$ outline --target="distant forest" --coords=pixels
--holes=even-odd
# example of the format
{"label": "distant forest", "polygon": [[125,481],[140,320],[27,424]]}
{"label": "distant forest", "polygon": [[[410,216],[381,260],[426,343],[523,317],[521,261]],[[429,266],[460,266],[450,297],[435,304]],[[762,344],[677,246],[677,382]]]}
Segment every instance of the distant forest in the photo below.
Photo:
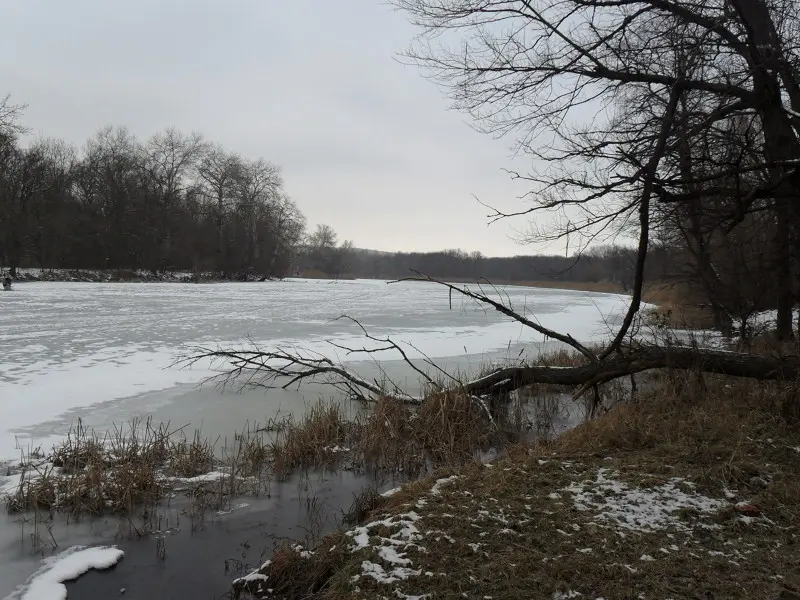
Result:
{"label": "distant forest", "polygon": [[[475,281],[483,279],[498,283],[511,282],[612,282],[622,289],[626,289],[632,284],[636,255],[635,250],[618,246],[603,246],[590,249],[578,256],[534,255],[522,255],[511,257],[486,257],[478,252],[469,253],[459,250],[451,250],[427,253],[387,253],[355,249],[347,259],[347,270],[352,276],[368,278],[397,279],[411,275],[416,271],[435,278],[462,281]],[[652,277],[657,278],[656,269],[666,273],[666,262],[655,260],[657,252],[653,252]]]}
{"label": "distant forest", "polygon": [[173,269],[212,270],[228,275],[250,268],[276,277],[291,271],[295,250],[304,238],[305,220],[296,205],[285,193],[280,168],[264,159],[249,160],[205,140],[197,133],[185,134],[170,128],[142,142],[124,128],[105,127],[78,149],[59,140],[44,139],[24,148],[18,144],[14,110],[6,100],[0,114],[0,262],[13,273],[19,267],[86,269],[142,269],[156,272]]}

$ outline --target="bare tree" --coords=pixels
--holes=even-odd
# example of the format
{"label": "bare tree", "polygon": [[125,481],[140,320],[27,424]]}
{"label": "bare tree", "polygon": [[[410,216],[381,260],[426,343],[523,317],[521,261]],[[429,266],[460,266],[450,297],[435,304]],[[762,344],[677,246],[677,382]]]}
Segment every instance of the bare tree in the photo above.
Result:
{"label": "bare tree", "polygon": [[18,135],[25,132],[26,128],[20,124],[20,120],[26,107],[25,105],[11,103],[10,95],[0,98],[0,144],[4,140],[9,140],[13,139]]}
{"label": "bare tree", "polygon": [[269,202],[266,208],[266,219],[270,232],[269,237],[272,241],[266,272],[269,277],[282,277],[290,272],[296,261],[296,251],[303,238],[305,231],[305,219],[295,203],[285,194],[281,193]]}
{"label": "bare tree", "polygon": [[228,208],[234,204],[237,183],[237,179],[242,169],[242,160],[238,155],[229,153],[217,144],[209,147],[201,160],[198,170],[199,176],[203,183],[206,195],[213,208],[216,231],[216,269],[223,273],[226,269],[224,258],[224,228],[225,216]]}
{"label": "bare tree", "polygon": [[338,247],[338,235],[330,225],[324,224],[319,224],[313,233],[308,236],[306,242],[306,253],[310,269],[321,272],[332,277],[340,277],[342,268],[342,260],[348,249],[343,252]]}
{"label": "bare tree", "polygon": [[144,176],[146,180],[147,194],[150,206],[148,211],[149,223],[149,232],[152,237],[152,241],[149,247],[157,255],[149,258],[149,267],[154,273],[168,266],[165,261],[170,252],[171,237],[170,232],[170,218],[188,186],[191,185],[199,160],[207,148],[201,134],[195,133],[185,135],[173,128],[169,128],[153,136],[142,146]]}
{"label": "bare tree", "polygon": [[24,247],[33,217],[34,199],[40,193],[44,183],[44,165],[41,155],[35,150],[13,149],[6,157],[2,180],[0,180],[0,210],[4,215],[2,232],[4,236],[3,245],[6,255],[5,262],[8,264],[12,278],[17,276],[17,270],[21,265]]}
{"label": "bare tree", "polygon": [[47,268],[58,262],[67,250],[75,236],[80,236],[81,232],[71,230],[70,210],[73,204],[72,191],[79,161],[76,148],[60,140],[44,138],[35,140],[29,149],[41,158],[42,166],[41,174],[42,180],[38,194],[31,209],[31,215],[27,235],[27,244],[30,248],[29,254],[42,269]]}
{"label": "bare tree", "polygon": [[[764,140],[756,167],[769,174],[766,182],[747,185],[736,192],[745,214],[755,199],[769,197],[776,224],[778,334],[784,338],[791,337],[792,280],[789,270],[800,226],[792,201],[800,189],[796,160],[800,154],[800,96],[796,66],[799,61],[790,34],[797,29],[798,16],[791,3],[760,0],[717,0],[701,3],[684,0],[547,0],[539,2],[495,0],[396,0],[421,29],[420,42],[408,55],[450,91],[455,106],[470,113],[483,130],[499,135],[512,134],[537,165],[533,174],[513,174],[530,182],[532,207],[517,212],[539,219],[554,211],[562,219],[544,221],[535,230],[544,240],[576,235],[591,238],[635,220],[638,224],[640,250],[632,311],[637,307],[646,254],[652,200],[678,202],[692,182],[666,158],[683,143],[736,118],[757,119]],[[713,172],[704,173],[704,193],[732,178],[730,168],[723,164]],[[678,127],[675,116],[688,97],[693,109],[689,127]]]}
{"label": "bare tree", "polygon": [[236,180],[237,209],[240,213],[244,221],[246,232],[244,254],[244,263],[252,264],[259,259],[259,250],[258,231],[256,225],[257,215],[264,215],[267,205],[278,198],[283,186],[283,181],[280,168],[262,159],[252,161],[242,161]]}

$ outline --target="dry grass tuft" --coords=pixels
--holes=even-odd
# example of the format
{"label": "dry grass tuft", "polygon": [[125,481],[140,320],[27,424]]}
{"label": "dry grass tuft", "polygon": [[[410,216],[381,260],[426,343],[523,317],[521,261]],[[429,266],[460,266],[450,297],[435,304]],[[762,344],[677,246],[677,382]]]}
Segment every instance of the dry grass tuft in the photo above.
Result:
{"label": "dry grass tuft", "polygon": [[473,458],[477,451],[487,450],[497,439],[489,423],[485,412],[469,397],[462,393],[454,392],[444,392],[429,395],[414,416],[415,428],[419,443],[436,465],[447,465],[460,464]]}
{"label": "dry grass tuft", "polygon": [[261,478],[265,476],[270,468],[270,442],[264,434],[266,433],[263,429],[256,426],[252,427],[248,423],[242,430],[234,436],[234,449],[223,457],[223,462],[227,467],[227,472],[234,476]]}
{"label": "dry grass tuft", "polygon": [[127,429],[115,428],[114,432],[101,437],[85,429],[80,422],[70,431],[65,441],[54,448],[50,456],[33,463],[23,464],[18,487],[6,500],[7,510],[13,513],[34,510],[62,510],[74,515],[83,514],[97,515],[108,512],[127,513],[134,505],[153,502],[163,495],[163,484],[160,470],[170,457],[170,445],[168,425],[154,427],[151,421],[135,421],[129,423]]}
{"label": "dry grass tuft", "polygon": [[651,321],[675,329],[702,330],[712,329],[714,325],[711,310],[703,305],[703,300],[692,287],[683,282],[675,281],[659,281],[645,284],[643,291],[643,300],[647,303],[657,305],[651,312]]}
{"label": "dry grass tuft", "polygon": [[196,431],[191,440],[183,439],[176,442],[172,441],[168,451],[170,459],[169,470],[172,475],[179,477],[189,478],[204,474],[213,470],[215,461],[214,449],[211,443],[206,439],[202,438],[200,432]]}
{"label": "dry grass tuft", "polygon": [[271,559],[260,568],[257,576],[251,575],[240,578],[233,582],[233,598],[246,597],[260,597],[268,595],[273,598],[311,598],[323,596],[332,578],[335,577],[348,558],[347,542],[342,532],[327,537],[325,549],[306,550],[299,546],[284,546],[276,550]]}
{"label": "dry grass tuft", "polygon": [[367,486],[358,493],[354,495],[353,503],[343,518],[343,524],[356,524],[360,523],[379,508],[387,504],[388,499],[381,496],[375,487],[371,486]]}
{"label": "dry grass tuft", "polygon": [[[122,427],[114,427],[113,431],[101,436],[89,431],[79,422],[49,455],[23,461],[17,474],[19,481],[16,488],[5,499],[7,509],[11,514],[32,511],[61,511],[71,515],[130,514],[135,507],[155,503],[178,486],[194,497],[202,496],[205,504],[221,508],[229,498],[242,493],[245,481],[236,470],[229,470],[227,476],[193,479],[213,471],[219,465],[215,457],[214,445],[197,432],[189,439],[183,437],[182,431],[171,431],[168,424],[155,425],[149,420],[134,420]],[[248,475],[255,469],[251,448],[257,443],[248,438],[237,445],[251,450],[240,463],[247,465]],[[209,502],[208,488],[215,488],[214,502]],[[251,481],[250,491],[259,487]]]}
{"label": "dry grass tuft", "polygon": [[417,473],[424,468],[425,458],[421,446],[417,443],[412,420],[415,409],[387,398],[381,398],[370,411],[359,417],[359,425],[360,437],[358,443],[358,450],[365,458],[365,463],[372,469],[378,471]]}
{"label": "dry grass tuft", "polygon": [[358,448],[366,465],[375,470],[406,473],[411,476],[422,473],[429,465],[446,465],[461,464],[474,458],[477,453],[501,442],[496,430],[492,428],[484,409],[467,396],[457,392],[436,392],[428,395],[419,407],[410,407],[389,399],[380,400],[373,409],[359,418],[359,432]]}
{"label": "dry grass tuft", "polygon": [[278,478],[284,478],[298,469],[305,468],[330,467],[336,465],[349,450],[349,444],[353,441],[355,424],[348,418],[341,404],[321,400],[311,406],[300,420],[288,419],[276,433],[274,441],[269,444],[268,453],[274,472]]}
{"label": "dry grass tuft", "polygon": [[269,447],[269,456],[275,475],[282,478],[299,469],[366,466],[369,470],[418,476],[433,464],[460,464],[474,458],[476,453],[501,442],[498,431],[492,428],[484,409],[462,393],[430,393],[420,406],[411,406],[390,398],[384,398],[362,411],[353,419],[348,419],[340,404],[321,401],[311,407],[308,413],[297,422],[291,419],[284,422]]}

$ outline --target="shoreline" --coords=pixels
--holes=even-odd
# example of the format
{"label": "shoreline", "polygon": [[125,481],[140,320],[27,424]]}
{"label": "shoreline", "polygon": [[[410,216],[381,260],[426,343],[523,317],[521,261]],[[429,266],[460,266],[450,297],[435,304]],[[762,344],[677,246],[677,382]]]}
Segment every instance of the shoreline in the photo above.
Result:
{"label": "shoreline", "polygon": [[[297,539],[307,547],[314,544],[305,535],[323,519],[329,521],[319,536],[337,530],[343,514],[351,507],[355,496],[365,488],[392,488],[405,481],[414,481],[412,464],[421,464],[412,456],[402,457],[389,450],[389,460],[401,460],[406,465],[370,474],[364,471],[363,460],[348,450],[358,443],[340,434],[341,427],[310,423],[308,436],[301,431],[296,433],[297,438],[319,441],[321,432],[327,430],[336,436],[326,441],[327,455],[320,455],[305,467],[285,452],[279,455],[289,471],[287,477],[276,474],[274,464],[266,477],[258,476],[259,487],[253,492],[236,492],[214,505],[219,486],[210,474],[176,481],[185,492],[176,495],[171,492],[159,500],[136,504],[129,513],[88,516],[71,523],[71,510],[53,512],[44,505],[40,511],[20,513],[7,519],[7,542],[36,534],[39,545],[31,550],[61,551],[74,545],[115,544],[127,554],[111,571],[89,572],[67,586],[71,593],[84,598],[107,598],[109,593],[126,588],[126,597],[149,598],[167,585],[173,597],[184,589],[173,583],[199,571],[192,582],[183,585],[198,592],[214,587],[220,595],[229,591],[234,577],[244,575],[290,539]],[[97,446],[92,440],[106,440],[100,431],[96,436],[72,447],[71,453],[81,460]],[[21,550],[5,560],[12,570],[14,561],[29,564],[26,575],[36,568],[29,550]],[[90,540],[85,539],[84,528],[90,523],[106,523]],[[204,446],[186,433],[199,449],[185,448],[185,456],[198,456]],[[52,457],[37,459],[37,471],[47,471],[46,463],[56,464]],[[268,446],[252,446],[237,433],[240,446],[259,452]],[[202,470],[225,473],[225,464],[216,462]],[[14,478],[1,477],[0,484],[14,484]],[[395,428],[408,419],[398,413]],[[57,548],[50,548],[50,527],[55,527],[52,539]],[[62,486],[66,491],[81,486],[77,484]],[[277,422],[265,427],[281,428],[283,424]],[[151,440],[145,447],[156,446],[158,440]],[[4,492],[12,492],[11,485],[3,485]],[[57,461],[60,469],[70,460]],[[227,565],[237,567],[227,572],[222,568]],[[13,572],[6,571],[6,576],[11,583]],[[407,439],[400,446],[407,448],[411,442]],[[198,504],[196,498],[211,498]],[[275,543],[263,544],[265,537]],[[160,555],[166,547],[167,559]],[[77,482],[84,479],[79,471]],[[294,446],[287,440],[287,450]],[[101,460],[112,465],[114,460]],[[242,490],[251,488],[243,483]]]}
{"label": "shoreline", "polygon": [[800,596],[798,532],[800,491],[794,474],[800,463],[796,421],[774,396],[781,387],[710,376],[704,389],[678,394],[675,387],[690,385],[692,374],[660,376],[659,385],[634,404],[622,404],[546,443],[519,445],[492,464],[470,463],[460,467],[442,469],[381,498],[360,523],[330,535],[314,548],[283,547],[258,569],[233,583],[236,589],[257,598],[311,598],[317,600],[390,597],[483,598],[656,598],[701,597],[746,600],[753,598],[797,600]]}
{"label": "shoreline", "polygon": [[[211,272],[203,272],[196,275],[187,271],[168,271],[156,274],[142,270],[118,269],[101,270],[95,269],[80,270],[64,269],[45,269],[27,268],[21,269],[14,283],[40,282],[45,283],[188,283],[204,284],[227,283],[263,283],[287,281],[312,281],[343,282],[360,280],[367,281],[389,281],[389,279],[377,277],[316,277],[297,275],[282,277],[269,277],[256,274],[249,274],[245,277],[234,276],[227,278],[220,277]],[[614,282],[569,281],[545,280],[481,280],[455,277],[441,279],[449,283],[462,284],[479,284],[600,293],[623,295],[631,295],[621,284]]]}

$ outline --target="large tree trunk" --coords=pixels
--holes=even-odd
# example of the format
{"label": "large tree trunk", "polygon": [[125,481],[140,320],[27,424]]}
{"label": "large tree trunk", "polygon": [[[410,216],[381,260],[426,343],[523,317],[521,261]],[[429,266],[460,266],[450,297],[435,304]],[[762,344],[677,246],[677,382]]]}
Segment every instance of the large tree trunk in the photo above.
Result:
{"label": "large tree trunk", "polygon": [[796,380],[800,375],[800,357],[771,357],[724,351],[703,350],[692,347],[667,347],[643,346],[629,351],[621,355],[614,355],[600,362],[574,367],[529,366],[501,368],[477,380],[468,383],[463,387],[466,392],[477,395],[507,392],[530,384],[551,384],[573,386],[590,386],[651,369],[673,369],[690,370],[763,380]]}
{"label": "large tree trunk", "polygon": [[780,198],[777,202],[776,210],[777,216],[777,224],[775,242],[775,271],[777,295],[777,306],[776,335],[779,340],[788,341],[793,339],[793,328],[792,315],[794,300],[792,272],[791,268],[792,258],[788,217],[788,208],[784,199]]}
{"label": "large tree trunk", "polygon": [[[775,210],[777,225],[776,246],[776,280],[778,316],[776,326],[778,339],[787,340],[793,339],[792,310],[794,297],[791,273],[792,251],[791,238],[800,236],[800,223],[789,205],[789,198],[797,197],[800,190],[800,176],[797,172],[784,179],[788,167],[775,164],[793,162],[800,154],[800,142],[796,136],[792,121],[784,107],[781,88],[781,73],[785,79],[790,76],[785,70],[786,57],[768,7],[764,0],[730,0],[748,30],[749,36],[749,61],[753,76],[754,104],[762,119],[765,157],[774,164],[769,175],[776,185],[777,196]],[[784,84],[790,93],[795,92],[796,82],[786,80]]]}

